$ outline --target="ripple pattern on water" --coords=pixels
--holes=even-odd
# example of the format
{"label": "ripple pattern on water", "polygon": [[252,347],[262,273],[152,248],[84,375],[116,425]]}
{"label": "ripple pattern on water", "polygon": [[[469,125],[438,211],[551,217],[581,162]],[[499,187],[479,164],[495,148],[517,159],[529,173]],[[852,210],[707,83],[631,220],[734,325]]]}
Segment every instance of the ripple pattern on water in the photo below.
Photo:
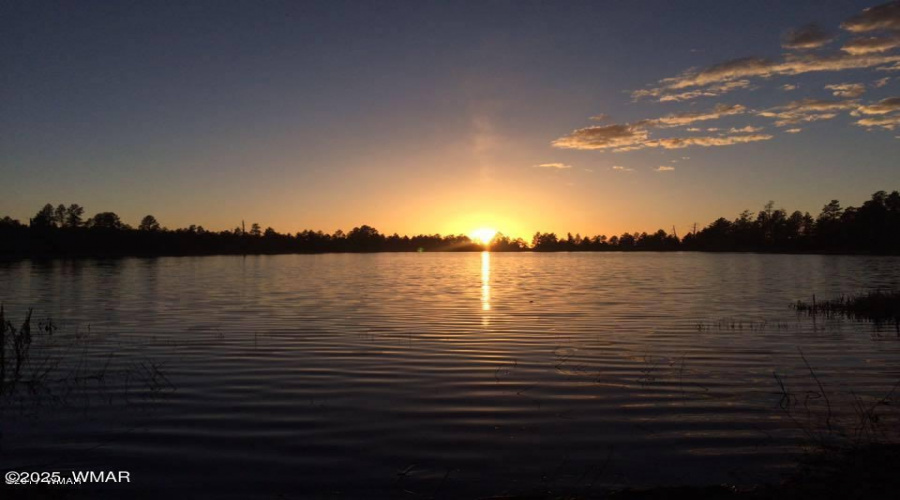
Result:
{"label": "ripple pattern on water", "polygon": [[[242,498],[262,492],[295,496],[374,496],[485,495],[538,490],[575,491],[612,486],[676,483],[750,482],[772,478],[796,459],[801,425],[821,426],[824,408],[809,367],[830,392],[834,422],[857,419],[851,398],[885,395],[900,378],[900,344],[891,331],[842,320],[810,321],[787,308],[792,301],[871,289],[900,287],[900,258],[731,254],[386,254],[173,258],[96,261],[9,262],[0,264],[0,297],[12,319],[21,318],[28,306],[58,322],[61,334],[88,333],[94,346],[113,346],[116,367],[150,358],[177,389],[146,397],[147,388],[112,382],[104,390],[114,403],[93,402],[86,410],[4,414],[2,465],[55,463],[66,468],[125,469],[151,494],[160,490],[214,492],[216,496]],[[789,416],[776,375],[796,398]],[[103,363],[102,355],[87,354],[92,363]]]}

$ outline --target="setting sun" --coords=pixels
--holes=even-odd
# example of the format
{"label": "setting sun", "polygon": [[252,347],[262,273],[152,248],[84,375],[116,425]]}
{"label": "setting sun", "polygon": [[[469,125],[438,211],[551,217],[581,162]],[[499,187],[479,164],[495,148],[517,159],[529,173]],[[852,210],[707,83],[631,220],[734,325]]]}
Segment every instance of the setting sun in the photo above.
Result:
{"label": "setting sun", "polygon": [[483,227],[475,230],[469,236],[476,242],[483,244],[489,244],[497,233],[496,229]]}
{"label": "setting sun", "polygon": [[900,0],[682,1],[562,1],[346,0],[262,1],[108,1],[0,0],[0,176],[11,195],[0,196],[0,429],[0,462],[12,498],[53,497],[59,483],[90,498],[344,497],[400,499],[423,492],[447,498],[598,497],[864,498],[883,500],[900,488],[900,381]]}

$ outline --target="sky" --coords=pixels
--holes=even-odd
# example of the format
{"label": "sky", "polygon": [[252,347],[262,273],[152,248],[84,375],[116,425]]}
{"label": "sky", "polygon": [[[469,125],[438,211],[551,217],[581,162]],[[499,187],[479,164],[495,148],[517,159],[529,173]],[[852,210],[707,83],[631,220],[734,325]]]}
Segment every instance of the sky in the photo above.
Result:
{"label": "sky", "polygon": [[900,189],[900,3],[824,0],[796,1],[519,1],[249,2],[39,1],[11,0],[0,5],[0,213],[25,221],[46,203],[80,203],[89,214],[112,210],[134,226],[148,213],[170,228],[197,224],[216,231],[254,222],[282,231],[351,229],[365,223],[389,234],[467,233],[484,226],[527,239],[536,231],[608,235],[675,228],[678,232],[775,201],[776,207],[817,213],[831,199],[858,206],[875,191]]}

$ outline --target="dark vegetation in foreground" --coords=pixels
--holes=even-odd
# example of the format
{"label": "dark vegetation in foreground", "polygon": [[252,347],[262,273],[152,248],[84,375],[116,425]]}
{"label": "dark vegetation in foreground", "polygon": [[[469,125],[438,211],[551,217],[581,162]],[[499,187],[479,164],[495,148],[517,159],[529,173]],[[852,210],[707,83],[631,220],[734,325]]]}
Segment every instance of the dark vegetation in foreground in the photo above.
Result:
{"label": "dark vegetation in foreground", "polygon": [[[85,220],[83,208],[77,204],[53,206],[47,203],[26,225],[7,216],[0,220],[0,256],[82,256],[256,254],[350,252],[481,251],[485,246],[464,235],[422,235],[414,236],[386,235],[365,224],[346,233],[339,230],[332,234],[307,230],[288,235],[253,223],[248,231],[242,224],[234,229],[215,232],[193,225],[175,230],[165,228],[151,215],[145,216],[136,229],[125,223],[114,212],[101,212]],[[564,237],[551,233],[536,233],[531,242],[499,235],[489,244],[492,251],[735,251],[801,253],[851,253],[900,254],[900,193],[879,191],[861,206],[842,208],[837,199],[827,203],[817,217],[797,211],[790,214],[770,203],[756,214],[745,211],[732,221],[721,217],[700,230],[695,229],[680,238],[661,229],[654,233],[627,233],[617,236],[585,236],[568,234]]]}
{"label": "dark vegetation in foreground", "polygon": [[[897,440],[897,428],[896,397],[900,381],[884,394],[864,396],[851,391],[849,402],[844,394],[828,390],[807,360],[802,351],[798,347],[798,353],[809,373],[810,381],[793,380],[796,385],[792,391],[777,372],[772,372],[781,396],[778,406],[789,422],[804,435],[803,442],[807,454],[794,470],[778,484],[765,484],[740,488],[729,485],[660,487],[620,490],[601,497],[620,500],[692,499],[701,500],[760,500],[769,499],[790,500],[813,499],[870,500],[894,499],[900,489],[900,474],[896,474],[900,461],[900,445]],[[848,404],[853,410],[853,414],[838,418],[837,406]]]}
{"label": "dark vegetation in foreground", "polygon": [[[92,345],[91,331],[62,335],[56,333],[58,326],[50,319],[33,322],[33,311],[29,309],[21,325],[17,327],[7,318],[4,306],[0,303],[0,410],[28,410],[33,407],[47,406],[71,409],[88,405],[95,399],[112,402],[112,388],[126,398],[131,394],[146,394],[155,395],[175,388],[160,369],[160,364],[148,359],[139,359],[126,366],[113,362],[118,346],[99,347]],[[3,437],[0,431],[0,446]]]}
{"label": "dark vegetation in foreground", "polygon": [[814,296],[811,303],[799,301],[793,305],[796,310],[812,316],[820,315],[828,317],[842,316],[847,318],[865,321],[870,321],[876,324],[894,324],[900,335],[900,291],[885,291],[877,290],[854,296],[844,296],[824,301],[817,301]]}

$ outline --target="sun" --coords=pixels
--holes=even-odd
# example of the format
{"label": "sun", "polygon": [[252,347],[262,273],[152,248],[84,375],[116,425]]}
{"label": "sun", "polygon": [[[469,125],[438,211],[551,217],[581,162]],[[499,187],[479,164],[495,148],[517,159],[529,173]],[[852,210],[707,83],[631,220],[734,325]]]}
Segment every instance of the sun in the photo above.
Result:
{"label": "sun", "polygon": [[487,245],[488,245],[497,233],[497,230],[491,228],[483,227],[470,232],[470,238],[476,242]]}

